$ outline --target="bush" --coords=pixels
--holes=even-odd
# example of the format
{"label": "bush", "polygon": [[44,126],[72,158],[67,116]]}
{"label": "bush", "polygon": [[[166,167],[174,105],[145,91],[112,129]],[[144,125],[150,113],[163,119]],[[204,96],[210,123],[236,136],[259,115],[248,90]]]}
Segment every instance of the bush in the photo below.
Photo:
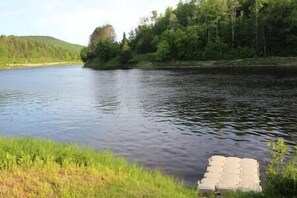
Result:
{"label": "bush", "polygon": [[120,51],[119,55],[119,59],[121,64],[125,64],[130,63],[130,61],[132,58],[132,51],[130,50],[123,50],[121,51]]}
{"label": "bush", "polygon": [[81,60],[85,63],[88,59],[88,51],[89,51],[87,47],[86,47],[82,48],[82,49],[80,53],[80,56]]}
{"label": "bush", "polygon": [[114,43],[106,39],[104,39],[98,42],[100,43],[97,44],[96,53],[96,57],[98,57],[102,62],[106,62],[110,59],[116,57],[119,51],[119,47],[117,43]]}
{"label": "bush", "polygon": [[157,46],[157,52],[155,53],[155,57],[156,61],[160,62],[168,60],[169,58],[170,51],[170,47],[167,41],[163,40],[165,41],[160,42]]}
{"label": "bush", "polygon": [[204,59],[211,60],[217,60],[226,59],[228,54],[226,53],[228,50],[228,45],[220,40],[220,39],[215,40],[217,41],[209,41],[204,50],[203,57]]}
{"label": "bush", "polygon": [[269,142],[269,146],[271,151],[270,153],[271,161],[268,167],[266,174],[266,180],[265,193],[269,197],[296,197],[297,195],[297,156],[297,146],[296,149],[295,154],[292,159],[288,160],[289,151],[287,146],[285,144],[283,139],[279,139],[275,142]]}
{"label": "bush", "polygon": [[256,51],[254,49],[244,46],[246,47],[242,47],[240,46],[232,50],[231,55],[232,53],[232,58],[234,59],[238,59],[251,58],[255,56],[256,55]]}

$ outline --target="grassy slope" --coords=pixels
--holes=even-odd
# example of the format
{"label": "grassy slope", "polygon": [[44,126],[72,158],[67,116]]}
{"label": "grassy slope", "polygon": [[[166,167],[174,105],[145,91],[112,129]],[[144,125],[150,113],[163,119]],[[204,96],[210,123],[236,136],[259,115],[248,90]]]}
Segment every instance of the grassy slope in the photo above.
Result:
{"label": "grassy slope", "polygon": [[186,197],[197,197],[197,193],[195,189],[190,189],[177,182],[173,179],[163,175],[157,171],[146,171],[139,166],[134,164],[130,164],[122,158],[116,157],[107,152],[97,152],[91,149],[78,147],[73,145],[56,143],[48,141],[29,138],[21,139],[14,139],[0,138],[0,197]]}
{"label": "grassy slope", "polygon": [[71,51],[75,51],[79,53],[84,46],[76,44],[69,43],[55,38],[54,37],[46,36],[22,36],[18,38],[22,38],[41,42],[44,42],[52,45],[56,47],[59,47],[70,50]]}

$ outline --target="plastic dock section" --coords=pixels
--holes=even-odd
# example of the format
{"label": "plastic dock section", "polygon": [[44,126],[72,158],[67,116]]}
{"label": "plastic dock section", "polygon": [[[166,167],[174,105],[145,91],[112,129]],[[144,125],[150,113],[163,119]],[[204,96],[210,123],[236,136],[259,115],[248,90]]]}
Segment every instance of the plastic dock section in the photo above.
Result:
{"label": "plastic dock section", "polygon": [[237,190],[244,191],[251,191],[258,192],[263,190],[260,185],[259,172],[259,163],[254,159],[244,158],[242,159],[234,157],[212,156],[209,160],[209,164],[203,179],[198,182],[198,188],[200,193],[205,194],[212,193],[216,193],[220,194],[229,191],[233,191]]}

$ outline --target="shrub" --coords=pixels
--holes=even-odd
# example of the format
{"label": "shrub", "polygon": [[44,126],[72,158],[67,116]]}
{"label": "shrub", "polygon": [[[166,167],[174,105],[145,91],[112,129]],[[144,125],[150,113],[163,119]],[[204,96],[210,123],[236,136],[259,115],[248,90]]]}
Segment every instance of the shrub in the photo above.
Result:
{"label": "shrub", "polygon": [[119,51],[119,47],[117,43],[114,43],[106,39],[104,39],[98,42],[96,50],[96,55],[102,62],[106,62],[112,58],[116,57]]}
{"label": "shrub", "polygon": [[297,195],[297,156],[297,147],[295,147],[296,151],[292,159],[288,159],[289,152],[288,148],[285,144],[283,139],[279,139],[275,142],[269,142],[269,146],[271,151],[270,153],[271,161],[266,172],[266,180],[265,193],[269,197],[296,197]]}
{"label": "shrub", "polygon": [[209,41],[204,50],[203,57],[204,59],[211,60],[216,60],[225,59],[227,58],[227,54],[226,53],[228,50],[228,45],[219,39],[215,40],[217,41]]}
{"label": "shrub", "polygon": [[124,50],[120,51],[119,55],[119,59],[121,64],[125,64],[130,63],[130,61],[132,58],[132,52],[129,48],[129,50]]}
{"label": "shrub", "polygon": [[251,58],[255,56],[256,55],[256,51],[254,49],[244,46],[246,47],[242,47],[240,46],[236,48],[231,51],[233,59],[238,59]]}
{"label": "shrub", "polygon": [[137,67],[150,64],[150,63],[155,61],[155,53],[140,54],[134,53],[132,51],[132,58],[128,61],[128,65],[129,64],[133,66],[137,66]]}
{"label": "shrub", "polygon": [[82,48],[82,49],[80,53],[80,56],[81,60],[85,63],[88,59],[88,51],[89,51],[87,47],[86,47]]}
{"label": "shrub", "polygon": [[157,52],[155,53],[155,57],[156,61],[164,61],[168,60],[169,57],[168,57],[170,53],[170,47],[167,41],[163,40],[165,41],[160,42],[157,46]]}

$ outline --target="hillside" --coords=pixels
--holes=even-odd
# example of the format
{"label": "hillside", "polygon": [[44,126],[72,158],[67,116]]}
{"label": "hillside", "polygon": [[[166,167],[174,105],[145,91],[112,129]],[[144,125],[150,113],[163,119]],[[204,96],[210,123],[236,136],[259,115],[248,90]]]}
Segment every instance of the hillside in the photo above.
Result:
{"label": "hillside", "polygon": [[12,36],[6,36],[2,35],[0,38],[0,65],[15,64],[41,63],[62,62],[79,62],[80,58],[79,53],[83,46],[72,44],[66,42],[52,37],[42,36],[26,36],[22,37]]}
{"label": "hillside", "polygon": [[80,50],[85,46],[83,46],[76,44],[69,43],[62,40],[57,39],[53,37],[47,36],[22,36],[18,38],[23,38],[29,40],[42,42],[53,45],[53,46],[58,47],[59,47],[70,50],[71,51],[75,51],[79,53],[80,53]]}

